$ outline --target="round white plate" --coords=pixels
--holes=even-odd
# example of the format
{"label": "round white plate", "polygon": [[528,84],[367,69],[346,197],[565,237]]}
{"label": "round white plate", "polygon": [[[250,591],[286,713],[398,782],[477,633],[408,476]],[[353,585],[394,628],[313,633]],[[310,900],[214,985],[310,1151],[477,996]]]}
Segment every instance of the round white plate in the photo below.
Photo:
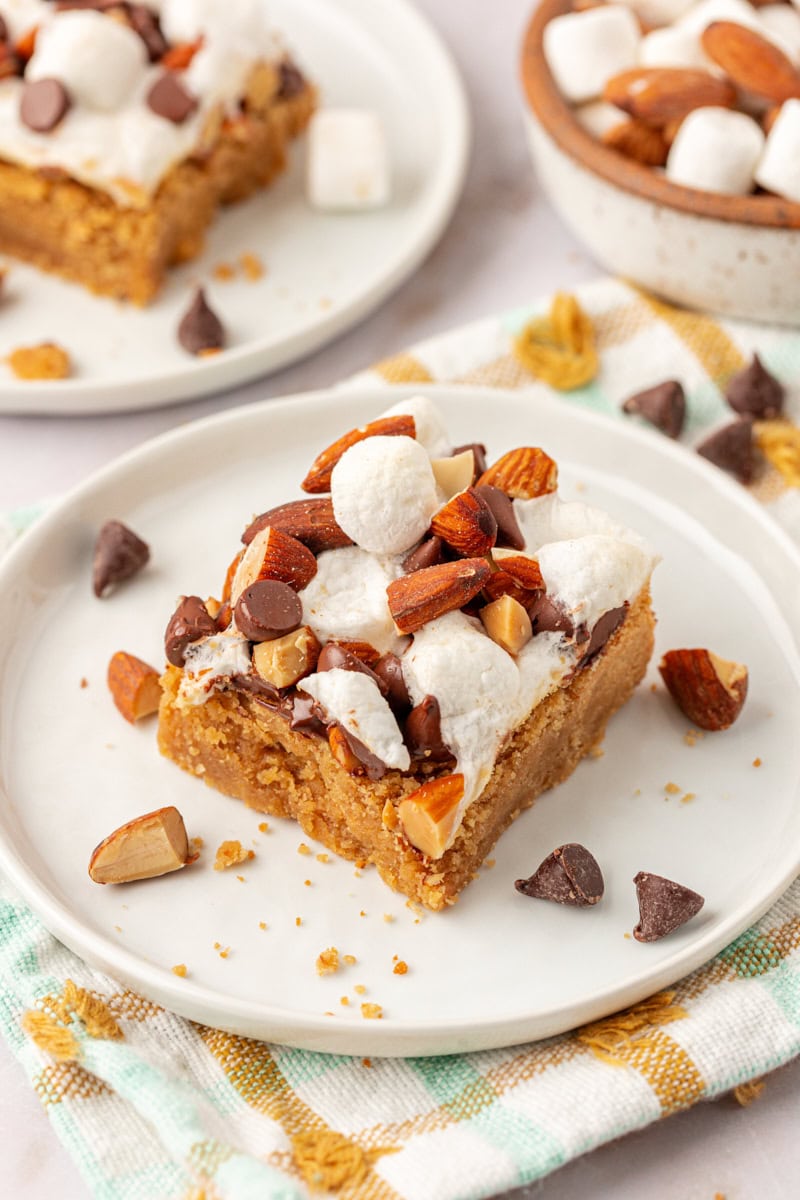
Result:
{"label": "round white plate", "polygon": [[[666,439],[558,404],[492,391],[437,389],[456,443],[484,439],[493,456],[523,442],[541,444],[559,460],[564,493],[601,506],[648,537],[663,556],[654,579],[658,655],[671,646],[704,645],[750,666],[750,696],[732,730],[685,744],[689,723],[668,700],[654,669],[608,730],[602,757],[585,760],[567,783],[543,797],[501,839],[488,866],[447,913],[418,914],[368,870],[358,873],[350,862],[297,853],[306,838],[293,822],[270,819],[268,833],[258,831],[262,817],[188,776],[157,754],[154,721],[133,728],[117,714],[105,686],[105,667],[113,652],[124,648],[160,666],[163,630],[179,593],[215,594],[250,515],[298,494],[298,483],[316,452],[345,430],[375,416],[398,397],[384,389],[362,394],[319,393],[241,409],[177,430],[128,455],[71,494],[14,549],[0,571],[0,768],[5,796],[0,813],[0,866],[52,931],[83,957],[160,1003],[197,1020],[252,1036],[328,1051],[385,1055],[451,1052],[496,1046],[554,1034],[639,1000],[705,961],[764,911],[800,868],[800,671],[795,629],[800,559],[786,537],[738,486]],[[91,884],[86,872],[90,851],[103,836],[133,816],[170,802],[180,807],[190,833],[206,842],[200,863],[175,875],[117,888]],[[604,871],[607,895],[594,910],[570,909],[522,897],[513,888],[554,846],[579,841],[593,850]],[[703,893],[707,905],[695,920],[659,944],[641,945],[629,936],[638,916],[632,877],[640,870],[662,873]],[[95,529],[111,515],[127,520],[152,546],[152,565],[105,602],[90,594],[90,560]],[[237,871],[213,872],[214,849],[225,838],[237,838],[257,856]],[[332,945],[358,962],[322,979],[315,971],[316,955]],[[383,1005],[383,1021],[362,1019],[361,1001]],[[409,964],[407,975],[394,975],[395,956]],[[170,972],[180,962],[189,968],[185,980]]]}
{"label": "round white plate", "polygon": [[[3,300],[0,360],[14,347],[52,339],[67,348],[75,362],[75,378],[53,382],[22,382],[0,364],[0,412],[51,413],[116,412],[159,405],[225,389],[300,359],[364,317],[418,267],[445,228],[463,185],[469,146],[469,116],[462,86],[451,57],[433,29],[407,0],[270,0],[271,19],[298,61],[320,88],[322,106],[363,106],[380,113],[388,136],[394,195],[385,209],[355,214],[323,214],[307,205],[304,189],[305,139],[293,143],[288,172],[266,191],[219,214],[208,235],[206,250],[199,259],[171,272],[158,301],[144,310],[93,296],[85,290],[12,261]],[[214,358],[195,360],[178,345],[175,331],[195,285],[201,281],[227,328],[230,348]],[[267,270],[259,281],[219,282],[212,274],[216,264],[234,264],[246,252],[257,254]]]}

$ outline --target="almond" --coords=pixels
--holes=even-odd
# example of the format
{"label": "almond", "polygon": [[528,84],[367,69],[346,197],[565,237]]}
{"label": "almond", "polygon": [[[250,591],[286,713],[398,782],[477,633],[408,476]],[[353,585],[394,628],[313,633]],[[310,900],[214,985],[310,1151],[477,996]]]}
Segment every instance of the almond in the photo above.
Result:
{"label": "almond", "polygon": [[459,806],[464,794],[464,777],[461,773],[432,779],[402,800],[397,808],[401,825],[407,839],[414,847],[431,859],[439,859],[447,848],[456,827]]}
{"label": "almond", "polygon": [[273,527],[303,543],[315,554],[352,545],[352,541],[341,529],[336,521],[330,495],[312,498],[306,498],[281,505],[258,516],[245,531],[241,539],[247,546],[258,533],[268,525]]}
{"label": "almond", "polygon": [[480,494],[470,488],[455,495],[431,520],[431,532],[464,557],[476,558],[487,554],[494,545],[497,537],[497,522],[487,502]]}
{"label": "almond", "polygon": [[33,26],[24,33],[17,41],[14,46],[14,52],[23,62],[27,63],[34,54],[39,26]]}
{"label": "almond", "polygon": [[174,71],[185,70],[191,63],[195,56],[202,47],[204,39],[200,37],[194,41],[179,43],[172,46],[161,59],[160,66],[167,70]]}
{"label": "almond", "polygon": [[[233,583],[236,573],[246,551],[242,550],[234,557],[227,570],[222,590],[221,599],[223,603],[230,601]],[[212,613],[211,616],[216,616],[216,613]]]}
{"label": "almond", "polygon": [[480,618],[489,637],[503,649],[513,656],[517,655],[532,638],[532,629],[531,620],[524,606],[510,595],[506,594],[495,600],[480,611]]}
{"label": "almond", "polygon": [[354,753],[343,729],[337,724],[331,724],[328,729],[328,740],[331,753],[337,762],[351,775],[363,774],[363,769],[361,763]]}
{"label": "almond", "polygon": [[387,588],[389,608],[396,625],[402,633],[413,633],[428,622],[460,608],[475,596],[485,584],[491,573],[491,568],[484,558],[473,558],[444,563],[416,571],[390,583]]}
{"label": "almond", "polygon": [[667,159],[669,147],[667,140],[659,129],[642,121],[631,119],[614,126],[604,133],[601,140],[609,147],[618,151],[628,158],[647,166],[664,166]]}
{"label": "almond", "polygon": [[478,481],[478,486],[490,485],[496,487],[510,497],[524,499],[530,499],[555,491],[557,487],[558,472],[557,465],[542,449],[533,447],[521,447],[507,453],[485,471]]}
{"label": "almond", "polygon": [[159,876],[179,869],[196,858],[189,853],[188,839],[182,816],[174,806],[168,806],[140,816],[115,830],[96,847],[90,859],[89,874],[94,882],[115,884]]}
{"label": "almond", "polygon": [[737,87],[778,104],[792,98],[800,98],[800,73],[778,47],[754,30],[730,21],[715,21],[706,27],[701,38],[704,51],[724,72]]}
{"label": "almond", "polygon": [[494,550],[493,555],[497,569],[488,580],[483,590],[490,600],[495,600],[504,595],[510,595],[528,610],[540,598],[545,589],[544,584],[538,564],[535,560],[513,552]]}
{"label": "almond", "polygon": [[716,731],[728,728],[738,717],[745,701],[748,688],[748,671],[744,665],[723,659],[707,649],[698,648],[667,651],[658,666],[666,686],[677,705],[693,724],[707,731]]}
{"label": "almond", "polygon": [[306,587],[317,571],[316,559],[309,549],[296,539],[271,526],[267,526],[257,534],[246,549],[233,577],[230,600],[234,605],[243,591],[257,580],[272,580],[285,583],[298,592]]}
{"label": "almond", "polygon": [[736,91],[732,84],[703,70],[686,68],[655,67],[651,68],[636,68],[622,72],[607,81],[602,98],[646,124],[661,126],[684,117],[694,109],[705,106],[732,107],[736,98]]}
{"label": "almond", "polygon": [[256,644],[253,648],[253,665],[258,675],[267,682],[278,689],[292,686],[305,676],[314,671],[321,649],[320,643],[309,626],[301,627],[281,637]]}
{"label": "almond", "polygon": [[437,484],[444,494],[447,500],[470,487],[473,481],[475,473],[475,457],[472,449],[467,449],[462,452],[449,457],[431,460],[431,467]]}
{"label": "almond", "polygon": [[310,493],[323,493],[329,491],[332,470],[347,450],[357,443],[374,436],[406,436],[412,438],[416,437],[416,425],[413,417],[405,415],[397,415],[376,420],[360,428],[348,432],[317,456],[301,486],[304,491]]}
{"label": "almond", "polygon": [[359,640],[351,640],[333,639],[328,645],[333,644],[355,656],[361,662],[372,670],[381,658],[380,652],[369,643]]}
{"label": "almond", "polygon": [[123,651],[117,651],[110,660],[107,672],[107,682],[115,705],[126,720],[133,723],[157,711],[159,707],[161,696],[161,689],[158,672],[147,663],[135,656]]}

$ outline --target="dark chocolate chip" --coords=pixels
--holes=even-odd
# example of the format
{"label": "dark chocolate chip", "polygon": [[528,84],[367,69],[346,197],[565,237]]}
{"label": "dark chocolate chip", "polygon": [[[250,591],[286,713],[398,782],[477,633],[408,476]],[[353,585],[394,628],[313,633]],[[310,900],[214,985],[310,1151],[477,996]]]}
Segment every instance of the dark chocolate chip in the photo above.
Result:
{"label": "dark chocolate chip", "polygon": [[682,385],[677,380],[669,380],[630,396],[621,407],[625,413],[639,415],[671,438],[678,438],[684,425],[686,410],[685,394]]}
{"label": "dark chocolate chip", "polygon": [[530,878],[515,880],[515,888],[524,895],[543,899],[570,906],[587,907],[595,904],[603,897],[604,885],[602,873],[596,860],[586,848],[576,843],[569,843],[555,849],[542,863]]}
{"label": "dark chocolate chip", "polygon": [[170,620],[165,633],[165,650],[168,661],[178,667],[183,667],[185,652],[188,645],[217,632],[216,622],[208,612],[203,601],[196,595],[183,598]]}
{"label": "dark chocolate chip", "polygon": [[70,98],[64,86],[58,79],[45,78],[34,81],[24,81],[22,88],[20,107],[20,117],[22,122],[33,131],[43,133],[52,131],[66,114],[70,106]]}
{"label": "dark chocolate chip", "polygon": [[529,611],[534,634],[545,632],[561,632],[571,637],[575,635],[575,628],[574,623],[569,615],[555,604],[552,599],[545,594],[538,599]]}
{"label": "dark chocolate chip", "polygon": [[753,442],[752,419],[747,416],[725,426],[708,437],[696,447],[698,453],[718,467],[733,474],[744,484],[749,483],[754,475],[755,457]]}
{"label": "dark chocolate chip", "polygon": [[245,637],[256,642],[270,641],[285,635],[298,628],[302,622],[302,604],[296,592],[288,584],[275,580],[258,580],[245,589],[238,598],[234,610],[235,625]]}
{"label": "dark chocolate chip", "polygon": [[641,942],[655,941],[667,935],[687,922],[700,911],[704,904],[704,898],[689,888],[656,874],[640,872],[634,877],[640,914],[639,922],[633,930],[634,937]]}
{"label": "dark chocolate chip", "polygon": [[431,536],[425,540],[403,560],[403,569],[408,574],[433,566],[441,564],[444,560],[442,539],[436,536]]}
{"label": "dark chocolate chip", "polygon": [[327,642],[320,653],[316,668],[317,672],[323,672],[334,669],[340,669],[364,674],[371,678],[379,688],[382,695],[386,696],[387,686],[383,680],[379,678],[373,670],[348,649],[334,642]]}
{"label": "dark chocolate chip", "polygon": [[785,395],[783,386],[772,374],[765,369],[756,353],[750,365],[732,377],[727,386],[725,394],[729,404],[737,413],[761,419],[768,419],[780,416],[782,409]]}
{"label": "dark chocolate chip", "polygon": [[225,332],[222,323],[208,304],[203,289],[198,288],[188,309],[182,319],[178,328],[178,340],[181,346],[194,356],[223,349],[225,343]]}
{"label": "dark chocolate chip", "polygon": [[109,520],[102,526],[95,542],[93,564],[93,582],[94,594],[101,598],[108,588],[117,585],[137,573],[148,562],[150,555],[149,546],[130,529],[118,520]]}
{"label": "dark chocolate chip", "polygon": [[497,538],[496,545],[500,548],[509,548],[519,550],[524,550],[525,542],[520,530],[513,508],[512,501],[503,491],[491,485],[478,485],[473,489],[486,503],[494,516],[497,526]]}
{"label": "dark chocolate chip", "polygon": [[302,93],[306,86],[306,80],[302,73],[290,59],[285,59],[280,62],[278,67],[279,75],[278,99],[283,100],[288,100]]}
{"label": "dark chocolate chip", "polygon": [[592,628],[588,644],[585,650],[582,665],[588,665],[589,661],[603,648],[611,636],[623,622],[628,612],[628,603],[610,610],[601,616]]}
{"label": "dark chocolate chip", "polygon": [[396,716],[404,716],[411,708],[411,701],[404,678],[401,662],[397,655],[390,652],[383,655],[375,665],[374,672],[378,679],[382,681],[386,689],[384,693],[389,704]]}
{"label": "dark chocolate chip", "polygon": [[150,62],[157,62],[165,55],[169,47],[168,43],[161,29],[158,16],[144,4],[136,3],[130,5],[128,12],[128,19],[131,27],[138,35],[146,48]]}
{"label": "dark chocolate chip", "polygon": [[437,763],[451,760],[454,756],[442,740],[440,707],[435,697],[429,694],[416,706],[410,712],[405,724],[405,738],[406,744],[413,758]]}
{"label": "dark chocolate chip", "polygon": [[326,730],[322,711],[315,699],[306,695],[299,694],[293,697],[290,725],[291,730],[324,735]]}
{"label": "dark chocolate chip", "polygon": [[150,88],[146,97],[146,102],[151,111],[174,124],[182,124],[197,108],[197,99],[190,94],[173,71],[165,71]]}
{"label": "dark chocolate chip", "polygon": [[471,443],[459,446],[453,449],[451,456],[454,457],[467,450],[471,450],[473,454],[474,464],[473,484],[482,473],[487,469],[486,448],[482,443]]}

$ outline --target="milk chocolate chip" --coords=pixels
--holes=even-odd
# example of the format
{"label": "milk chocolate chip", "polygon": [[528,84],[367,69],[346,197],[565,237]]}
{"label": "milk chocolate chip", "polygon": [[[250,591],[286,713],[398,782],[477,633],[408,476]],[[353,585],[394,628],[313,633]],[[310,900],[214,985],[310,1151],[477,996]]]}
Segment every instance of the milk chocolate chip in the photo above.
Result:
{"label": "milk chocolate chip", "polygon": [[216,622],[208,612],[203,601],[197,596],[187,596],[181,601],[169,622],[165,634],[165,652],[169,663],[181,668],[184,663],[185,651],[188,645],[217,632]]}
{"label": "milk chocolate chip", "polygon": [[408,574],[442,563],[444,559],[442,539],[437,536],[431,536],[425,540],[403,560],[403,569]]}
{"label": "milk chocolate chip", "polygon": [[244,590],[237,600],[234,611],[236,626],[243,635],[252,641],[261,642],[272,640],[289,633],[298,628],[302,622],[302,604],[296,592],[288,584],[274,580],[258,580]]}
{"label": "milk chocolate chip", "polygon": [[431,762],[439,762],[450,761],[454,756],[442,740],[440,706],[434,695],[428,695],[416,706],[410,712],[405,724],[405,741],[413,758]]}
{"label": "milk chocolate chip", "polygon": [[593,906],[602,898],[604,891],[604,882],[601,870],[593,855],[581,844],[569,843],[555,849],[542,863],[530,878],[515,880],[515,888],[526,896],[543,899],[570,906],[581,907]]}
{"label": "milk chocolate chip", "polygon": [[20,105],[20,119],[30,129],[36,132],[45,133],[52,131],[66,114],[70,106],[70,98],[63,84],[57,79],[46,78],[33,81],[25,81],[23,84]]}
{"label": "milk chocolate chip", "polygon": [[672,932],[690,920],[704,906],[704,898],[687,887],[655,874],[640,872],[634,878],[639,906],[640,919],[633,931],[634,937],[641,942],[656,941]]}
{"label": "milk chocolate chip", "polygon": [[381,657],[375,665],[374,672],[386,687],[385,695],[389,704],[396,716],[404,716],[411,708],[411,699],[404,679],[401,662],[397,655],[389,652]]}
{"label": "milk chocolate chip", "polygon": [[512,501],[509,496],[498,488],[491,485],[477,485],[474,490],[487,504],[495,518],[497,526],[497,547],[524,550],[525,542],[520,530],[513,508]]}
{"label": "milk chocolate chip", "polygon": [[193,355],[197,356],[217,351],[225,346],[225,330],[220,320],[208,304],[203,289],[198,288],[189,307],[181,321],[178,328],[178,340],[181,346]]}
{"label": "milk chocolate chip", "polygon": [[751,364],[731,378],[725,392],[729,404],[737,413],[761,419],[775,418],[781,414],[784,398],[784,389],[780,382],[769,372],[765,369],[757,354],[754,354]]}
{"label": "milk chocolate chip", "polygon": [[133,576],[149,561],[150,553],[149,546],[130,529],[118,520],[109,520],[102,526],[95,543],[93,565],[93,592],[98,598],[103,596],[107,589]]}
{"label": "milk chocolate chip", "polygon": [[385,683],[371,668],[348,649],[333,642],[327,642],[320,653],[316,668],[317,672],[322,672],[334,669],[340,669],[365,674],[376,683],[382,695],[386,695],[387,687]]}
{"label": "milk chocolate chip", "polygon": [[189,93],[173,71],[165,71],[147,92],[146,102],[151,111],[174,124],[182,124],[197,108],[197,99]]}
{"label": "milk chocolate chip", "polygon": [[698,453],[718,467],[733,474],[744,484],[749,483],[753,477],[755,462],[753,443],[752,418],[746,417],[732,423],[713,433],[696,447]]}
{"label": "milk chocolate chip", "polygon": [[625,413],[639,415],[671,438],[677,438],[682,431],[686,410],[685,394],[682,385],[677,380],[669,380],[635,394],[625,401],[622,407]]}

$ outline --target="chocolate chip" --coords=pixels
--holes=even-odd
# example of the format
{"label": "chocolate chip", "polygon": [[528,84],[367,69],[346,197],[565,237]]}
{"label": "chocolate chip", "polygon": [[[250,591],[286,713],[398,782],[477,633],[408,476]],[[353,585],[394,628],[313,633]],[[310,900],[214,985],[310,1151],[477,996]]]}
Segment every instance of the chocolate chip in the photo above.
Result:
{"label": "chocolate chip", "polygon": [[293,699],[290,726],[292,730],[324,735],[326,731],[322,710],[315,699],[306,695],[295,695]]}
{"label": "chocolate chip", "polygon": [[639,415],[671,438],[677,438],[682,431],[686,412],[685,394],[682,385],[677,380],[669,380],[630,396],[621,407],[625,413]]}
{"label": "chocolate chip", "polygon": [[225,344],[225,332],[222,323],[208,304],[203,289],[198,288],[188,309],[182,319],[178,328],[178,340],[181,346],[193,355],[200,355],[222,349]]}
{"label": "chocolate chip", "polygon": [[534,634],[545,632],[559,632],[564,633],[571,637],[575,635],[575,626],[570,616],[561,608],[556,605],[551,598],[545,594],[538,599],[529,611]]}
{"label": "chocolate chip", "polygon": [[602,873],[596,860],[586,848],[576,843],[569,843],[555,849],[541,864],[530,878],[515,880],[515,888],[524,895],[575,907],[587,907],[595,904],[603,897],[604,885]]}
{"label": "chocolate chip", "polygon": [[425,540],[403,560],[403,569],[408,574],[433,566],[441,564],[444,560],[442,539],[436,536],[431,536]]}
{"label": "chocolate chip", "polygon": [[744,484],[749,483],[754,475],[755,457],[753,444],[752,419],[747,416],[725,426],[712,434],[696,447],[698,453],[718,467],[733,474]]}
{"label": "chocolate chip", "polygon": [[486,503],[494,516],[497,526],[497,539],[496,544],[498,548],[508,548],[523,550],[525,546],[525,542],[521,532],[513,509],[512,500],[501,490],[491,485],[478,485],[473,489]]}
{"label": "chocolate chip", "polygon": [[245,637],[256,642],[273,640],[297,629],[302,624],[302,604],[297,594],[288,584],[275,580],[259,580],[247,587],[238,598],[234,610],[236,626]]}
{"label": "chocolate chip", "polygon": [[373,670],[347,648],[341,646],[335,642],[328,642],[323,648],[319,656],[316,668],[317,672],[322,672],[334,669],[340,669],[364,674],[373,679],[379,688],[382,695],[386,694],[387,686],[383,680],[379,678]]}
{"label": "chocolate chip", "polygon": [[134,3],[130,5],[128,12],[128,20],[132,29],[136,32],[144,44],[151,62],[157,62],[165,55],[169,47],[168,43],[161,29],[158,17],[147,5]]}
{"label": "chocolate chip", "polygon": [[101,598],[108,588],[120,583],[134,575],[148,562],[150,555],[149,546],[130,529],[118,520],[109,520],[102,526],[95,542],[93,564],[93,584],[94,594]]}
{"label": "chocolate chip", "polygon": [[416,706],[411,710],[406,721],[404,733],[407,747],[414,759],[438,763],[451,760],[454,756],[442,739],[439,703],[433,695],[428,695]]}
{"label": "chocolate chip", "polygon": [[628,612],[628,603],[610,610],[601,616],[592,628],[588,644],[581,665],[588,665],[590,661],[605,645],[611,636],[623,622]]}
{"label": "chocolate chip", "polygon": [[165,633],[165,652],[169,663],[181,668],[184,663],[185,651],[188,645],[217,632],[216,622],[209,614],[203,601],[197,596],[189,596],[183,598],[170,620]]}
{"label": "chocolate chip", "polygon": [[784,396],[784,389],[780,382],[764,368],[756,353],[750,365],[732,377],[727,386],[725,394],[729,404],[737,413],[761,419],[767,419],[779,416],[783,408]]}
{"label": "chocolate chip", "polygon": [[397,655],[390,652],[383,655],[374,666],[374,673],[384,685],[386,689],[384,693],[389,704],[396,716],[401,717],[411,709],[411,699],[404,679],[401,662]]}
{"label": "chocolate chip", "polygon": [[639,922],[633,930],[634,937],[641,942],[655,941],[667,935],[687,922],[700,911],[704,904],[704,898],[689,888],[661,876],[640,871],[634,878],[640,914]]}
{"label": "chocolate chip", "polygon": [[70,98],[64,86],[58,79],[44,78],[34,81],[23,81],[20,105],[20,118],[27,127],[36,132],[46,133],[52,131],[66,114],[70,106]]}
{"label": "chocolate chip", "polygon": [[288,100],[298,95],[304,91],[306,86],[306,80],[302,73],[290,59],[284,59],[278,64],[279,79],[278,100]]}
{"label": "chocolate chip", "polygon": [[372,781],[377,781],[385,775],[387,769],[386,764],[371,751],[344,726],[338,725],[351,751],[360,764],[360,769],[355,770],[354,774],[364,774]]}
{"label": "chocolate chip", "polygon": [[174,124],[182,124],[196,110],[198,102],[185,88],[174,71],[165,71],[147,92],[146,102],[151,111]]}
{"label": "chocolate chip", "polygon": [[453,449],[451,456],[454,457],[467,450],[471,450],[473,454],[474,464],[473,485],[478,477],[484,473],[487,468],[486,451],[486,447],[481,443],[471,443],[459,446]]}

